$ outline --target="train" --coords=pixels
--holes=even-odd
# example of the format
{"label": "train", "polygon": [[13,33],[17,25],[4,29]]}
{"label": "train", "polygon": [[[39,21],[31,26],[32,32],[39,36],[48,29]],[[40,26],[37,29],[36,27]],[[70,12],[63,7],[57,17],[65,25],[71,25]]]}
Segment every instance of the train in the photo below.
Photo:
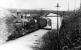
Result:
{"label": "train", "polygon": [[15,24],[14,28],[15,26],[15,31],[9,36],[7,41],[14,40],[18,38],[26,35],[39,29],[44,28],[47,24],[47,20],[44,18],[42,18],[38,16],[30,17],[31,16],[24,18],[22,15],[21,17],[17,17],[17,20],[15,20]]}

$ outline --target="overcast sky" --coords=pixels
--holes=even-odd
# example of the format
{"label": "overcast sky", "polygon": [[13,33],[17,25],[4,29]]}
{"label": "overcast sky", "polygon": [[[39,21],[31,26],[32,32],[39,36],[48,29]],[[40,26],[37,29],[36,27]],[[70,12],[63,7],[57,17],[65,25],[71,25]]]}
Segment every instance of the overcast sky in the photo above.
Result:
{"label": "overcast sky", "polygon": [[[57,2],[58,2],[60,6],[59,9],[60,10],[68,10],[68,6],[69,8],[69,10],[73,10],[74,9],[79,8],[80,4],[80,0],[0,0],[0,7],[5,8],[13,8],[26,9],[39,9],[43,8],[44,9],[49,9],[56,10],[56,8]],[[68,3],[69,3],[69,4],[68,5]]]}

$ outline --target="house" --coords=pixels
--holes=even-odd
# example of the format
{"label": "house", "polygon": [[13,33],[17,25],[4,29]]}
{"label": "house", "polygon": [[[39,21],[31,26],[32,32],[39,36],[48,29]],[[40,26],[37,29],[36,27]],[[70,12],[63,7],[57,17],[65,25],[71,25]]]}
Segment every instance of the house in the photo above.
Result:
{"label": "house", "polygon": [[[58,28],[60,28],[61,24],[63,18],[59,15],[58,16],[58,23],[57,20],[57,14],[51,13],[50,13],[45,16],[49,21],[46,23],[48,23],[46,27],[45,28],[57,29],[57,22],[58,24]],[[49,20],[49,19],[50,19],[51,20]],[[49,22],[50,22],[50,23],[49,24]]]}

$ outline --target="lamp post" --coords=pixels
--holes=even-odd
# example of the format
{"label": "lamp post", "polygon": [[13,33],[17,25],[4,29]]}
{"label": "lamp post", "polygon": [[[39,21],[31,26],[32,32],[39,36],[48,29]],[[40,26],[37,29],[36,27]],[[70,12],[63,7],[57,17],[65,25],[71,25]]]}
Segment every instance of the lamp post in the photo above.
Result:
{"label": "lamp post", "polygon": [[58,17],[58,8],[60,7],[58,2],[56,8],[57,6],[57,32],[59,35],[59,25],[58,22],[59,24]]}

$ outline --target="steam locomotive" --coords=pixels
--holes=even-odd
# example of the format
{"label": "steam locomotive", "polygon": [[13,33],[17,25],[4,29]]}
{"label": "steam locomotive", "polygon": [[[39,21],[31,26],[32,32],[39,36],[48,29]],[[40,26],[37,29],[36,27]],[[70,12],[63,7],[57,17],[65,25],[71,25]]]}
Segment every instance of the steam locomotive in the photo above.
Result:
{"label": "steam locomotive", "polygon": [[46,26],[47,24],[47,20],[43,18],[36,16],[38,17],[29,17],[23,18],[23,16],[19,17],[20,18],[16,17],[18,18],[15,20],[14,28],[15,26],[15,31],[9,36],[7,41],[13,40],[23,36],[27,34],[29,34],[29,33],[42,28]]}

